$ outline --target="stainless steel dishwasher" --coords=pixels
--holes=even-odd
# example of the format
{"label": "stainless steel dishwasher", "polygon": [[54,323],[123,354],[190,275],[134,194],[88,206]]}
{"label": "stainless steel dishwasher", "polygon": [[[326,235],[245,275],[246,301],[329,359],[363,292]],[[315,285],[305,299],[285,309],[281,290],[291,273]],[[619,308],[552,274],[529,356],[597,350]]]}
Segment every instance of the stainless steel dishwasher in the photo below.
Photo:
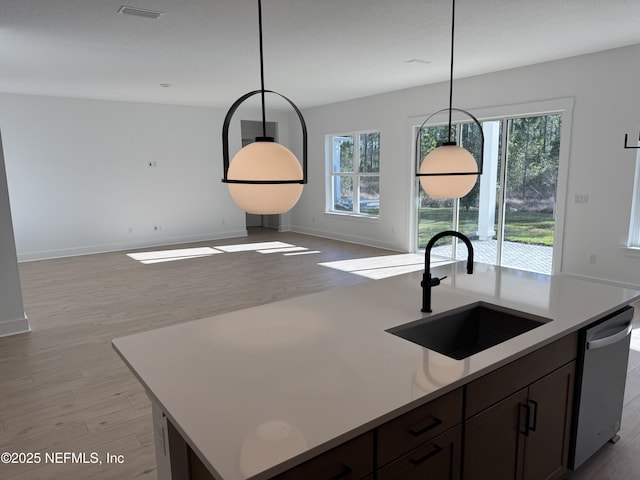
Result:
{"label": "stainless steel dishwasher", "polygon": [[576,469],[608,441],[616,441],[621,421],[634,309],[628,306],[610,315],[581,332],[580,355],[581,360],[578,368],[575,410],[574,415],[574,442],[570,459],[570,468]]}

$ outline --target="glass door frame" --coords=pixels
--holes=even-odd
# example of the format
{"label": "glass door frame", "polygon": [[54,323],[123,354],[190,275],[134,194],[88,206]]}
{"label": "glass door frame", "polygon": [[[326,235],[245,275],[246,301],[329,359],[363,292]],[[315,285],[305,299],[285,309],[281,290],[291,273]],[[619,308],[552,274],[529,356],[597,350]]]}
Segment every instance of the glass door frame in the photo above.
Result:
{"label": "glass door frame", "polygon": [[[562,272],[562,256],[566,207],[572,122],[574,98],[569,97],[545,101],[474,109],[474,115],[482,122],[503,120],[501,136],[503,148],[501,152],[500,171],[500,191],[497,197],[499,218],[496,225],[498,242],[497,260],[501,258],[505,216],[503,192],[506,175],[505,160],[507,153],[507,124],[510,119],[559,113],[562,117],[557,186],[556,187],[556,213],[551,275]],[[411,233],[409,237],[409,251],[418,252],[419,198],[419,182],[415,176],[417,161],[415,144],[419,126],[426,115],[408,118],[412,134],[411,151],[412,180],[409,227]],[[446,124],[444,113],[434,117],[433,121],[423,127],[430,127]],[[466,122],[466,118],[453,111],[452,122],[458,124]],[[458,225],[459,198],[454,202],[454,225]],[[455,259],[457,242],[452,242],[452,254]]]}

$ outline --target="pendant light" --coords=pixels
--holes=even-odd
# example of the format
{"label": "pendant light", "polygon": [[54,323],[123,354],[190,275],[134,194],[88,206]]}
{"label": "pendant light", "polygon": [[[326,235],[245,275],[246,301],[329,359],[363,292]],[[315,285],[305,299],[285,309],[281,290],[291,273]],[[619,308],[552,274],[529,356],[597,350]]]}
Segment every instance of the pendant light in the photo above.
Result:
{"label": "pendant light", "polygon": [[[237,205],[248,213],[259,214],[276,214],[288,212],[297,202],[302,194],[303,184],[307,184],[307,131],[305,121],[298,107],[284,95],[264,88],[264,74],[261,0],[258,0],[258,12],[260,59],[261,88],[246,94],[236,100],[227,113],[223,125],[223,182],[228,184],[230,194]],[[287,101],[297,114],[302,128],[303,139],[302,143],[303,155],[302,165],[291,151],[266,134],[265,93],[275,94]],[[230,163],[229,158],[229,128],[232,116],[240,105],[249,98],[257,94],[261,94],[262,120],[262,136],[256,138],[254,142],[241,149]]]}
{"label": "pendant light", "polygon": [[[471,191],[476,182],[478,175],[482,174],[484,142],[484,137],[481,125],[477,119],[467,111],[452,107],[453,89],[454,45],[455,19],[455,0],[452,0],[451,47],[449,102],[449,108],[440,110],[428,117],[422,124],[418,130],[416,138],[416,158],[420,158],[420,140],[421,132],[425,124],[437,114],[448,111],[448,140],[425,156],[417,175],[424,190],[433,198],[439,199],[458,198],[462,197]],[[451,138],[452,114],[453,110],[464,113],[472,119],[479,128],[481,140],[479,161],[478,162],[468,150],[458,146]]]}

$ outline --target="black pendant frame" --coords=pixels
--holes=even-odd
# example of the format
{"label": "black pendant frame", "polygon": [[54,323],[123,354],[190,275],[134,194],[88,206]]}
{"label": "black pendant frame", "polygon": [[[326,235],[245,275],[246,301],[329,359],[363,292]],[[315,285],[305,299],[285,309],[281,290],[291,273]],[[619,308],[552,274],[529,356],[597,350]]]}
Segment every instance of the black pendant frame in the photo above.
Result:
{"label": "black pendant frame", "polygon": [[453,92],[454,49],[455,29],[455,0],[452,0],[451,44],[450,61],[449,101],[449,107],[439,110],[428,117],[421,125],[416,135],[416,164],[419,163],[421,154],[419,146],[420,133],[427,122],[436,115],[445,111],[449,111],[448,120],[448,141],[443,144],[445,146],[452,146],[457,144],[451,141],[452,111],[456,111],[461,112],[470,117],[479,128],[481,139],[481,151],[479,161],[475,160],[478,165],[478,171],[472,172],[453,172],[431,173],[419,173],[419,166],[417,166],[416,177],[429,176],[450,176],[473,175],[481,175],[483,170],[484,144],[484,134],[480,123],[477,118],[467,111],[457,108],[452,108]]}
{"label": "black pendant frame", "polygon": [[[624,141],[624,148],[627,149],[640,149],[640,146],[628,145],[628,134],[625,134]],[[639,136],[638,142],[640,142],[640,133]]]}
{"label": "black pendant frame", "polygon": [[[288,98],[277,92],[269,90],[256,90],[247,93],[235,101],[227,113],[223,125],[222,137],[223,145],[223,177],[222,182],[227,183],[254,184],[291,184],[296,183],[303,184],[307,184],[307,154],[308,150],[307,143],[307,127],[301,112],[297,106]],[[302,145],[303,155],[302,162],[303,178],[298,180],[297,179],[287,180],[241,180],[228,178],[228,171],[230,163],[229,154],[229,129],[231,120],[238,107],[245,101],[255,95],[265,93],[271,93],[277,95],[287,101],[291,106],[298,116],[301,125],[302,133]],[[273,141],[273,138],[264,136],[255,138],[257,142],[266,141]]]}
{"label": "black pendant frame", "polygon": [[[260,61],[260,68],[261,88],[247,93],[236,100],[227,113],[223,125],[222,137],[223,145],[223,177],[222,182],[226,183],[247,184],[307,184],[307,131],[306,124],[300,110],[290,99],[279,93],[271,90],[266,90],[264,86],[264,65],[262,23],[262,1],[258,0],[259,53]],[[232,116],[240,105],[249,98],[257,94],[261,94],[262,128],[263,135],[256,138],[256,142],[273,142],[274,138],[266,136],[266,120],[265,93],[271,93],[279,96],[288,102],[297,114],[301,124],[303,137],[303,156],[302,163],[303,179],[263,180],[254,180],[228,179],[228,171],[230,163],[229,156],[229,128]]]}
{"label": "black pendant frame", "polygon": [[[415,172],[417,177],[428,176],[449,176],[472,175],[481,175],[483,172],[484,148],[484,142],[485,142],[483,130],[481,125],[477,118],[467,111],[462,109],[449,107],[439,110],[428,117],[420,126],[417,131],[415,145],[416,162],[417,164],[421,161],[420,142],[420,138],[421,132],[425,125],[435,116],[445,111],[449,111],[451,117],[451,111],[455,111],[463,113],[470,117],[479,129],[481,141],[480,151],[480,155],[477,161],[478,167],[478,171],[462,172],[424,173]],[[456,145],[456,142],[450,141],[451,119],[449,122],[449,141],[445,142],[440,146]]]}

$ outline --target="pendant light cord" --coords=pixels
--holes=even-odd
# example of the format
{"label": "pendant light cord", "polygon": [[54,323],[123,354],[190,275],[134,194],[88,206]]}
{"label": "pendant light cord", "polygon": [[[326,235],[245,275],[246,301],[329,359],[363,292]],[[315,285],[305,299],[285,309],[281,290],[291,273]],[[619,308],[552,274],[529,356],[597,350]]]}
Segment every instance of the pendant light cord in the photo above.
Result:
{"label": "pendant light cord", "polygon": [[453,79],[454,57],[454,43],[455,21],[455,0],[452,0],[452,11],[451,34],[451,46],[450,69],[450,80],[449,103],[449,111],[448,134],[448,142],[451,143],[452,110],[453,86]]}
{"label": "pendant light cord", "polygon": [[258,0],[259,32],[259,42],[260,64],[261,86],[261,95],[262,117],[262,121],[263,137],[266,137],[266,125],[265,102],[264,70],[263,52],[263,48],[262,17],[262,13],[261,0]]}

